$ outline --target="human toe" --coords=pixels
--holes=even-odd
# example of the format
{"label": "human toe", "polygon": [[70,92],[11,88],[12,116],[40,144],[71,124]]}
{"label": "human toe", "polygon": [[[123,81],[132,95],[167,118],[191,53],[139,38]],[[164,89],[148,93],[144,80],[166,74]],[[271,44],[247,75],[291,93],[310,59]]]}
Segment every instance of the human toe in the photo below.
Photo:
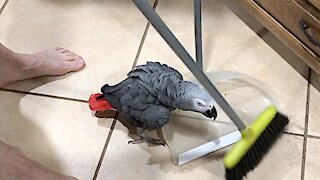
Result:
{"label": "human toe", "polygon": [[73,53],[71,53],[69,54],[63,55],[63,60],[70,61],[84,61],[82,57]]}
{"label": "human toe", "polygon": [[78,71],[82,69],[85,65],[85,64],[84,60],[80,57],[75,58],[74,60],[70,61],[66,61],[65,63],[65,67],[67,67],[68,71]]}
{"label": "human toe", "polygon": [[63,53],[70,52],[68,49],[60,48],[56,48],[54,49],[60,53]]}

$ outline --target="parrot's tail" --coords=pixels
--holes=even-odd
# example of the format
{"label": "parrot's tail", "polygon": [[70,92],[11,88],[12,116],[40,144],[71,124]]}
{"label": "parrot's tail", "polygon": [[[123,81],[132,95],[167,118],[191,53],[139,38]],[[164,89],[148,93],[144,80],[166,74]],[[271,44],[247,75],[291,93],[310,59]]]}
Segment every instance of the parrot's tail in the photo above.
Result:
{"label": "parrot's tail", "polygon": [[89,99],[89,106],[91,110],[96,111],[104,111],[111,110],[115,109],[109,104],[109,102],[104,99],[104,95],[99,93],[95,94],[92,94]]}

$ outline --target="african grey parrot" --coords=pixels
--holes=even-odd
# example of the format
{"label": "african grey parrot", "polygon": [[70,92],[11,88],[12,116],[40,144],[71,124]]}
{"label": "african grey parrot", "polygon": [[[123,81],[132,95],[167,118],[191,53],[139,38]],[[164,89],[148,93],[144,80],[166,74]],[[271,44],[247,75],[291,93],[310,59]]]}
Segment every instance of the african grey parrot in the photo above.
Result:
{"label": "african grey parrot", "polygon": [[133,126],[137,127],[137,134],[141,139],[128,142],[134,144],[141,143],[146,141],[155,144],[162,144],[160,140],[150,138],[144,135],[144,130],[154,130],[160,128],[169,121],[169,113],[177,108],[178,109],[197,112],[201,113],[207,117],[216,119],[217,115],[217,112],[214,106],[214,100],[206,91],[190,81],[184,81],[182,75],[176,70],[164,64],[161,64],[157,62],[147,62],[147,64],[138,66],[127,74],[127,78],[115,86],[104,85],[101,89],[103,96],[109,103],[115,109],[130,122]]}

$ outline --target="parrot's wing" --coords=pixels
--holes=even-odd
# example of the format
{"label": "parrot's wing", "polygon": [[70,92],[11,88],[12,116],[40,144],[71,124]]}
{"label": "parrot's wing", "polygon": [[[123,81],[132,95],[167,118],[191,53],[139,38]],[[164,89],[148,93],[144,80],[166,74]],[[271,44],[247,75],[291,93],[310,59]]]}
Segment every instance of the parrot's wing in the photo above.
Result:
{"label": "parrot's wing", "polygon": [[172,77],[173,76],[174,76],[178,79],[183,80],[183,76],[176,70],[172,68],[165,64],[161,64],[158,62],[152,62],[148,61],[146,65],[140,65],[135,67],[135,69],[134,69],[128,73],[128,76],[131,77],[139,77],[143,82],[146,77],[146,75],[149,75],[154,73],[158,73],[163,74],[170,73]]}
{"label": "parrot's wing", "polygon": [[133,107],[134,108],[129,108],[129,113],[127,113],[127,116],[129,120],[135,127],[141,127],[144,129],[153,130],[161,128],[162,126],[168,122],[169,122],[169,116],[170,112],[168,108],[167,108],[162,105],[158,105],[150,104],[143,110],[139,110]]}
{"label": "parrot's wing", "polygon": [[132,83],[133,83],[133,79],[131,78],[126,78],[126,79],[119,83],[115,85],[111,86],[107,84],[102,87],[101,90],[101,91],[103,94],[108,93],[109,93],[109,94],[119,90],[127,87]]}
{"label": "parrot's wing", "polygon": [[145,129],[153,130],[161,128],[164,125],[169,122],[169,117],[170,113],[169,109],[161,105],[150,105],[143,113],[143,119],[142,117],[140,121],[144,124],[143,125],[142,127]]}
{"label": "parrot's wing", "polygon": [[131,88],[131,87],[135,85],[135,83],[138,83],[138,81],[131,78],[127,78],[118,84],[113,86],[110,86],[107,84],[102,87],[101,90],[104,95],[104,96],[108,102],[112,105],[112,107],[120,111],[122,110],[122,106],[120,102],[120,99],[124,97],[123,96],[127,95],[130,90],[133,92],[136,91]]}
{"label": "parrot's wing", "polygon": [[154,95],[150,94],[146,88],[137,83],[129,87],[129,91],[120,98],[121,109],[121,113],[126,117],[132,122],[134,126],[140,127],[151,130],[159,128],[163,126],[169,119],[169,109],[161,104],[158,99]]}
{"label": "parrot's wing", "polygon": [[175,90],[176,86],[174,82],[180,82],[182,79],[182,75],[174,69],[156,62],[149,62],[145,65],[137,66],[136,68],[128,73],[127,79],[114,86],[105,85],[102,89],[103,94],[113,107],[120,111],[125,117],[137,124],[135,125],[147,129],[159,128],[169,120],[169,112],[174,109],[174,100],[172,100],[172,93],[177,91]]}
{"label": "parrot's wing", "polygon": [[174,97],[176,96],[173,94],[177,92],[176,88],[178,83],[182,81],[183,79],[182,75],[176,70],[164,64],[162,65],[157,62],[147,62],[147,64],[138,66],[133,70],[128,73],[128,78],[139,79],[140,86],[145,87],[148,91],[148,92],[156,97],[164,104],[169,107],[174,106],[175,102]]}

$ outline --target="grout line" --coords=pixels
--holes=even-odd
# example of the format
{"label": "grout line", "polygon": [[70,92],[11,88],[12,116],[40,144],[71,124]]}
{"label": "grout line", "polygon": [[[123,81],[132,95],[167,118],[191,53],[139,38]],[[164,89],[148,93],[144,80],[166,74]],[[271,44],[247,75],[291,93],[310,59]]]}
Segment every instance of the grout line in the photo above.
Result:
{"label": "grout line", "polygon": [[304,137],[304,134],[295,133],[289,132],[283,132],[284,134],[296,136]]}
{"label": "grout line", "polygon": [[320,140],[320,137],[319,136],[309,135],[308,134],[308,138],[315,139],[316,139]]}
{"label": "grout line", "polygon": [[101,166],[106,152],[108,145],[110,141],[111,137],[112,134],[117,121],[118,113],[117,113],[113,121],[107,137],[106,141],[101,154],[100,157],[97,167],[95,171],[95,173],[93,179],[94,180],[96,180],[97,177]]}
{"label": "grout line", "polygon": [[138,49],[136,56],[134,60],[134,61],[133,65],[131,69],[135,69],[134,68],[136,65],[138,61],[143,47],[148,31],[150,26],[150,22],[148,22],[145,29],[143,36]]}
{"label": "grout line", "polygon": [[[108,134],[105,144],[100,157],[99,162],[96,169],[93,179],[94,180],[98,177],[99,171],[105,156],[107,148],[108,148],[109,143],[111,139],[112,134],[116,124],[118,116],[118,114],[119,116],[118,111],[114,119],[111,127]],[[133,70],[136,65],[141,53],[146,37],[148,33],[148,31],[150,27],[150,23],[148,20],[147,26],[146,24],[145,30],[142,37],[137,53],[135,58],[134,61],[132,68]],[[159,0],[155,0],[153,7],[155,10],[156,8]]]}
{"label": "grout line", "polygon": [[25,94],[37,96],[45,97],[63,100],[76,101],[74,102],[88,103],[88,101],[86,100],[77,99],[73,98],[63,97],[51,95],[44,94],[38,93],[28,92],[16,90],[8,89],[0,88],[1,91],[12,92],[14,93]]}
{"label": "grout line", "polygon": [[[304,137],[304,134],[295,133],[287,132],[283,132],[283,133],[288,135],[297,136]],[[307,135],[307,138],[312,139],[319,139],[320,141],[320,136],[314,135]]]}
{"label": "grout line", "polygon": [[5,0],[5,1],[1,7],[0,11],[0,15],[1,15],[7,5],[9,1],[10,0]]}
{"label": "grout line", "polygon": [[305,166],[307,153],[306,155],[307,148],[308,132],[309,114],[309,110],[310,96],[310,92],[311,74],[311,68],[309,68],[308,78],[307,93],[306,108],[305,121],[304,132],[303,147],[302,158],[301,175],[301,180],[304,180],[305,176],[305,171],[306,167]]}
{"label": "grout line", "polygon": [[[133,64],[132,69],[134,69],[139,59],[142,49],[148,33],[149,29],[151,24],[150,21],[148,21],[143,35],[138,49],[135,59]],[[153,7],[155,10],[156,8],[159,0],[155,0]]]}

